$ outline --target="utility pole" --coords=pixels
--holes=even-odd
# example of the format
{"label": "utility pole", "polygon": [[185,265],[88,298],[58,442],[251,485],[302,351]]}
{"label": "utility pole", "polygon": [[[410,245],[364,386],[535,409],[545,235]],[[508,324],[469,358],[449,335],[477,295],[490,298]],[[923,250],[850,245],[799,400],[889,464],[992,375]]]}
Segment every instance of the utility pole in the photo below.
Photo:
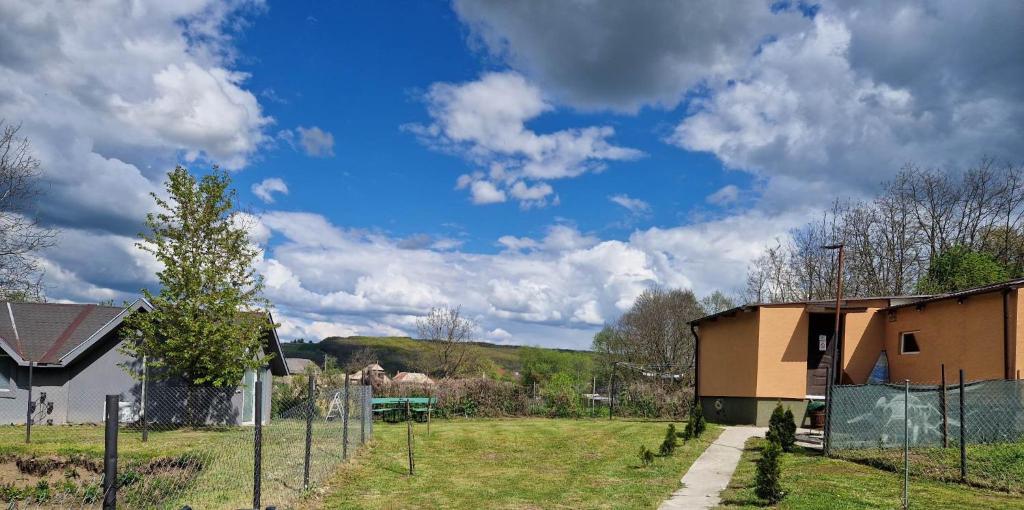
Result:
{"label": "utility pole", "polygon": [[829,454],[832,405],[832,388],[837,372],[841,374],[842,370],[842,360],[837,360],[839,349],[841,317],[841,305],[843,284],[844,243],[839,243],[832,245],[822,246],[822,249],[831,250],[838,250],[838,260],[836,276],[836,293],[834,334],[832,344],[829,350],[829,357],[828,378],[826,384],[826,411],[824,437],[824,451],[825,455]]}

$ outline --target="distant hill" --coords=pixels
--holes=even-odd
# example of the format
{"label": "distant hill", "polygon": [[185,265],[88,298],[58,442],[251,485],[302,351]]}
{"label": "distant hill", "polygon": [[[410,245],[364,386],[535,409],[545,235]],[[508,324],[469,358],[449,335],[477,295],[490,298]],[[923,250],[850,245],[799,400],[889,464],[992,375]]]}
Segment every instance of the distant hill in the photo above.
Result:
{"label": "distant hill", "polygon": [[[322,365],[325,354],[336,358],[341,365],[345,365],[353,354],[366,348],[370,349],[388,374],[392,375],[399,371],[417,371],[416,361],[426,349],[426,341],[413,339],[408,337],[376,337],[355,336],[351,337],[329,337],[317,343],[282,343],[285,357],[310,359]],[[519,351],[524,347],[492,344],[483,342],[474,342],[473,344],[481,356],[489,359],[502,369],[510,373],[520,371],[521,365]],[[564,349],[551,349],[561,351],[569,351]]]}

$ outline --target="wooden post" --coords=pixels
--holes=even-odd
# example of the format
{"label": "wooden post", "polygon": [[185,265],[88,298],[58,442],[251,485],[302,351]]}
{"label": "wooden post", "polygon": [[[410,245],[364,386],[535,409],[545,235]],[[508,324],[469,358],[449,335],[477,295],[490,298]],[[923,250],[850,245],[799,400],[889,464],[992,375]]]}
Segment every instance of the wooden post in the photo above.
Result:
{"label": "wooden post", "polygon": [[432,391],[428,390],[427,395],[428,402],[427,403],[427,437],[431,436],[430,435],[431,414],[432,408]]}
{"label": "wooden post", "polygon": [[149,396],[148,393],[148,368],[147,357],[144,355],[142,360],[143,364],[143,372],[141,388],[141,404],[140,408],[142,425],[142,442],[148,442],[148,429],[147,404]]}
{"label": "wooden post", "polygon": [[948,448],[948,411],[947,388],[946,376],[944,362],[941,366],[941,384],[942,386],[940,402],[943,422],[943,448]]}
{"label": "wooden post", "polygon": [[409,469],[410,476],[414,475],[414,455],[413,432],[411,417],[410,403],[407,398],[406,403],[407,438]]}
{"label": "wooden post", "polygon": [[305,438],[304,464],[303,475],[303,490],[309,490],[309,480],[311,460],[312,440],[312,428],[313,416],[315,408],[315,389],[316,383],[315,376],[310,372],[308,378],[307,401],[306,417]]}
{"label": "wooden post", "polygon": [[343,432],[342,430],[343,453],[342,457],[346,460],[348,459],[348,452],[349,434],[348,434],[350,410],[350,382],[348,374],[346,370],[345,376],[345,380],[343,389],[344,395],[342,410],[343,416]]}

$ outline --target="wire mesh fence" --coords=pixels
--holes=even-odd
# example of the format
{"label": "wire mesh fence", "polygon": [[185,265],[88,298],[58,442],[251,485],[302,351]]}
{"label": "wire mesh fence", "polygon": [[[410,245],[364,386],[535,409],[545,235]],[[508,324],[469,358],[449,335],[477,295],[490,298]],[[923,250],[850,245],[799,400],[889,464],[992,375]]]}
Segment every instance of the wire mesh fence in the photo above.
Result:
{"label": "wire mesh fence", "polygon": [[[13,508],[108,508],[104,497],[111,493],[118,508],[177,509],[184,508],[301,508],[306,498],[316,493],[334,470],[372,437],[371,405],[372,389],[356,383],[338,388],[321,388],[313,381],[306,399],[272,416],[269,385],[250,378],[237,388],[214,388],[151,382],[134,394],[118,396],[110,410],[101,396],[92,407],[98,419],[73,425],[36,426],[26,454],[0,454],[0,467],[9,462],[18,473],[18,480],[0,480],[0,502]],[[109,409],[114,425],[113,452],[104,418]],[[105,476],[104,469],[113,456],[117,475]],[[23,434],[21,427],[10,435]],[[6,440],[6,429],[0,435]]]}
{"label": "wire mesh fence", "polygon": [[829,452],[832,456],[902,473],[909,477],[921,477],[944,481],[958,481],[981,487],[1024,493],[1024,380],[987,380],[946,385],[900,384],[836,386],[831,390],[833,399],[830,420]]}

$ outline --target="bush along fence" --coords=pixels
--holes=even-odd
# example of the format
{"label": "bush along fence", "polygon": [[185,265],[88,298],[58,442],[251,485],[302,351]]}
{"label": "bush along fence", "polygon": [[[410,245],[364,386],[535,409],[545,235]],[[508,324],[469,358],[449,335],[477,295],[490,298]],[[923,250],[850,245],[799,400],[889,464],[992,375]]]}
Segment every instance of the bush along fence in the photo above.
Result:
{"label": "bush along fence", "polygon": [[[65,508],[138,508],[177,509],[302,508],[304,499],[314,494],[327,476],[372,438],[372,388],[354,382],[338,387],[318,387],[316,377],[310,377],[305,400],[271,417],[268,384],[254,377],[235,389],[157,384],[144,385],[143,393],[129,403],[120,395],[110,395],[96,405],[103,410],[103,424],[36,427],[30,455],[19,455],[15,462],[31,483],[22,487],[0,482],[0,501],[13,505]],[[82,452],[65,456],[59,453],[69,449]]]}
{"label": "bush along fence", "polygon": [[432,397],[438,399],[433,415],[438,418],[467,417],[499,418],[504,417],[537,416],[566,418],[603,417],[607,416],[657,419],[683,419],[688,415],[693,399],[693,387],[646,381],[613,381],[602,386],[593,381],[583,387],[557,380],[542,384],[526,386],[515,383],[490,379],[470,379],[442,379],[433,384],[381,384],[374,387],[375,396],[400,398],[405,397]]}
{"label": "bush along fence", "polygon": [[994,380],[966,382],[967,375],[960,370],[955,384],[921,385],[906,381],[900,384],[833,386],[827,451],[832,456],[866,464],[904,474],[904,504],[909,505],[908,482],[911,476],[966,483],[975,486],[1024,494],[1024,435],[1024,380]]}

